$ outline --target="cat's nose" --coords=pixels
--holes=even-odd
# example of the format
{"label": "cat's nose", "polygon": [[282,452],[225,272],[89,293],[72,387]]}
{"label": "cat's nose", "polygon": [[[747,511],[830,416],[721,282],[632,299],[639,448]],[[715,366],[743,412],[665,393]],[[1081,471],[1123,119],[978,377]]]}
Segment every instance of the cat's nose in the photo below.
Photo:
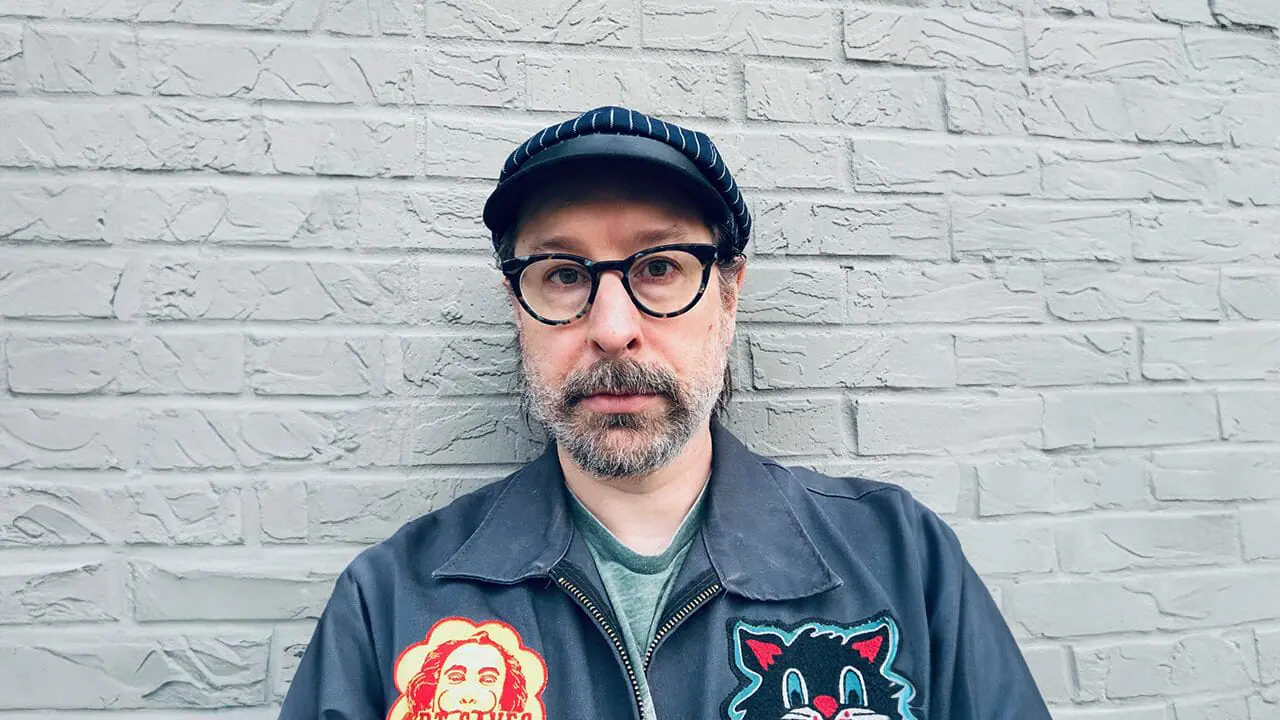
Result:
{"label": "cat's nose", "polygon": [[838,708],[838,704],[834,697],[829,695],[821,695],[813,699],[812,706],[819,711],[824,718],[828,719],[832,718]]}

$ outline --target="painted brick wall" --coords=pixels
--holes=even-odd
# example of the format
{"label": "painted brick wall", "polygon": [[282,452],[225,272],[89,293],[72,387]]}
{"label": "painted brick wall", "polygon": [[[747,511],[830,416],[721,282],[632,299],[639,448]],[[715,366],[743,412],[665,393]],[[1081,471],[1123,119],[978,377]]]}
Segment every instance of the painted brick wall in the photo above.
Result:
{"label": "painted brick wall", "polygon": [[755,448],[805,465],[898,481],[950,519],[1002,605],[1059,720],[1280,719],[1280,187],[1280,3],[1275,0],[577,0],[0,0],[0,719],[140,717],[162,720],[271,718],[336,573],[362,546],[530,458],[539,442],[512,413],[510,322],[477,212],[507,149],[534,129],[592,106],[618,101],[708,130],[749,191],[758,220],[735,368],[741,392],[732,424]]}

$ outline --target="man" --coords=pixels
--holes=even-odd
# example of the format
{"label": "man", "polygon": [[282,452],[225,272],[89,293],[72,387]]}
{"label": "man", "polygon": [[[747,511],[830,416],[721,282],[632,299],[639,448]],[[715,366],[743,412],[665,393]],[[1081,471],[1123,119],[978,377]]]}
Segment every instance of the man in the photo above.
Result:
{"label": "man", "polygon": [[512,153],[484,210],[515,315],[528,407],[553,439],[544,455],[504,480],[408,524],[393,537],[360,555],[341,576],[284,702],[283,719],[498,720],[570,719],[893,720],[1041,719],[1049,716],[998,609],[942,521],[895,486],[858,479],[834,479],[754,455],[715,421],[727,389],[727,365],[751,224],[747,205],[709,137],[621,108],[602,108],[534,135]]}

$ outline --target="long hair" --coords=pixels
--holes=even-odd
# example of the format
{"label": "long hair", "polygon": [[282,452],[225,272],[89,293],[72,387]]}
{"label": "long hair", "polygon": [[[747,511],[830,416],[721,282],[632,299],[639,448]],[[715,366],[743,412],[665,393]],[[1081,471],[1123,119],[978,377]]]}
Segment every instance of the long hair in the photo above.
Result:
{"label": "long hair", "polygon": [[471,644],[478,644],[495,648],[502,657],[505,667],[505,681],[498,701],[499,709],[506,712],[517,712],[523,710],[527,697],[526,680],[518,661],[501,646],[490,638],[487,632],[482,631],[469,637],[443,642],[427,654],[420,669],[409,682],[405,694],[408,700],[409,717],[413,717],[418,713],[434,710],[433,705],[443,666],[449,655],[460,647]]}

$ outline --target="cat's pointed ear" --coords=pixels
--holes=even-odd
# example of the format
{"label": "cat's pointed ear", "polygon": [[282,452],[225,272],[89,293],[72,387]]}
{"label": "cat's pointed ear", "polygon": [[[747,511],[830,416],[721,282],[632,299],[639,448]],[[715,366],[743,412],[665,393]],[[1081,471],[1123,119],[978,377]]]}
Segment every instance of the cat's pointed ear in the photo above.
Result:
{"label": "cat's pointed ear", "polygon": [[783,653],[785,647],[780,637],[771,632],[756,632],[744,627],[739,627],[737,633],[740,655],[746,667],[760,674],[766,673],[776,661],[778,656]]}
{"label": "cat's pointed ear", "polygon": [[891,638],[889,628],[884,624],[872,630],[855,636],[850,640],[849,647],[869,663],[876,663],[883,659],[885,652],[889,649]]}

